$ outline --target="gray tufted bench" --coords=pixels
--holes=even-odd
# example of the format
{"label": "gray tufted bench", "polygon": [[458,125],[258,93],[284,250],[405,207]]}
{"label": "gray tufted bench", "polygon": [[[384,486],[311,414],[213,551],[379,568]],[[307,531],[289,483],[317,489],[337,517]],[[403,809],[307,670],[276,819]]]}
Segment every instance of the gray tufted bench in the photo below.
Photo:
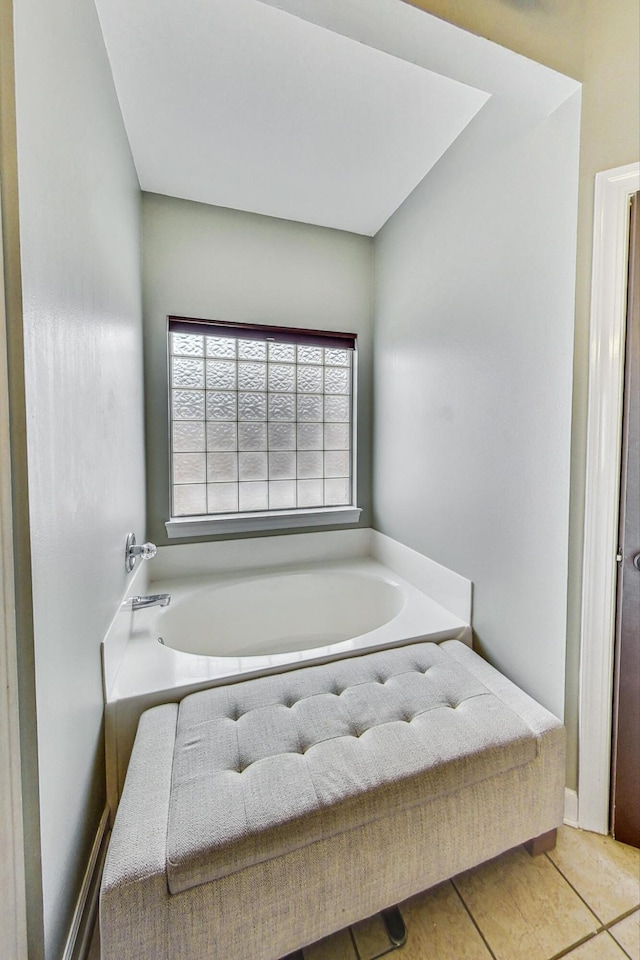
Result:
{"label": "gray tufted bench", "polygon": [[422,643],[198,692],[179,703],[152,708],[142,716],[107,856],[100,905],[103,960],[274,960],[523,842],[551,831],[562,821],[564,786],[564,732],[561,723],[458,641]]}

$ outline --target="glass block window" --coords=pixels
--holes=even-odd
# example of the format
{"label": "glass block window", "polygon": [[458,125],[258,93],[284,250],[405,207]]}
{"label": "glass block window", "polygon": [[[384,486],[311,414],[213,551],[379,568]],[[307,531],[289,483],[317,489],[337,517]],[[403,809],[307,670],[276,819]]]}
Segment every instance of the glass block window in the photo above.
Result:
{"label": "glass block window", "polygon": [[353,505],[352,451],[354,335],[170,318],[169,323],[169,347],[172,517],[181,517],[292,510]]}

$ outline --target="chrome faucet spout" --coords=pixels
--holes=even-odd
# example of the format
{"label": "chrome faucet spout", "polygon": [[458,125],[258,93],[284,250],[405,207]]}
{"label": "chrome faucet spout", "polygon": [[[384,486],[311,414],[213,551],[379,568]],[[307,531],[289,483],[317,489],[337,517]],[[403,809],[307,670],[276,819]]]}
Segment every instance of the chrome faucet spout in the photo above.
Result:
{"label": "chrome faucet spout", "polygon": [[133,611],[154,606],[159,606],[164,607],[168,606],[171,601],[171,595],[167,593],[151,595],[145,597],[141,596],[131,597],[124,601],[123,606],[131,607]]}

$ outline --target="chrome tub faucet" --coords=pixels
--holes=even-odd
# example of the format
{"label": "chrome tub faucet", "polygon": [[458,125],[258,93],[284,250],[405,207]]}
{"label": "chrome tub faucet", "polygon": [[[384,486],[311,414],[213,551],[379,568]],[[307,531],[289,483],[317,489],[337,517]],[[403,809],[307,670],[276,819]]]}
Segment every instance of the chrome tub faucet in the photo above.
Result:
{"label": "chrome tub faucet", "polygon": [[123,602],[123,606],[130,607],[133,611],[143,609],[154,606],[159,606],[164,607],[168,606],[171,600],[171,595],[167,593],[145,596],[137,596],[129,598]]}

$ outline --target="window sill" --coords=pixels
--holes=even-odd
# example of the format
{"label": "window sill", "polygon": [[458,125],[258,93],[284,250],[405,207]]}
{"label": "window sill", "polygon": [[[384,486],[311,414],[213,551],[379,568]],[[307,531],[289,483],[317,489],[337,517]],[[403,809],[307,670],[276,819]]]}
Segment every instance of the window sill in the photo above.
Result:
{"label": "window sill", "polygon": [[172,518],[165,525],[169,539],[196,537],[229,533],[258,532],[272,530],[285,530],[294,528],[349,524],[358,524],[362,509],[352,506],[339,506],[308,509],[227,515],[223,514],[207,516]]}

